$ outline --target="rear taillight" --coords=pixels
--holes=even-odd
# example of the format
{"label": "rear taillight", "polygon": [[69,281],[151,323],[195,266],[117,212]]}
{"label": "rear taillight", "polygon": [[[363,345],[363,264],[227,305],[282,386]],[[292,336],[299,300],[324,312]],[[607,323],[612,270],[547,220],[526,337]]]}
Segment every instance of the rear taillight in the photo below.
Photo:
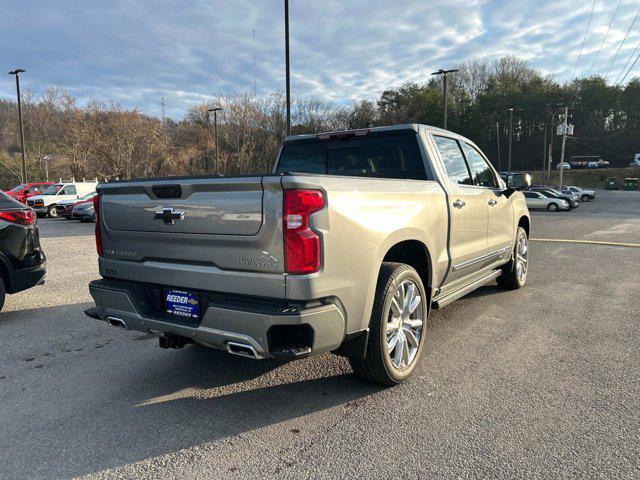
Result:
{"label": "rear taillight", "polygon": [[16,210],[4,211],[0,212],[0,219],[5,221],[22,225],[33,225],[36,221],[36,213],[32,210],[26,209],[24,210]]}
{"label": "rear taillight", "polygon": [[321,237],[310,228],[310,215],[324,208],[325,200],[323,192],[318,190],[296,190],[284,190],[284,224],[286,269],[287,273],[296,274],[307,274],[319,271],[321,263]]}
{"label": "rear taillight", "polygon": [[101,234],[100,219],[100,195],[93,196],[93,201],[95,216],[95,235],[96,247],[98,256],[103,257],[103,250]]}

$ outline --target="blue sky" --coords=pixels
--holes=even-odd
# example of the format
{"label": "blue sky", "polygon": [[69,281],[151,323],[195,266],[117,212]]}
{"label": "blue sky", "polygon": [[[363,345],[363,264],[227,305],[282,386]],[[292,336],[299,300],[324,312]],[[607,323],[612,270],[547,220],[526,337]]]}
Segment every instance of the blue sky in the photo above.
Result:
{"label": "blue sky", "polygon": [[[253,90],[253,54],[252,29],[256,29],[257,93],[262,96],[284,88],[283,0],[0,0],[0,62],[6,71],[18,66],[28,69],[21,84],[38,94],[48,86],[61,86],[84,103],[90,99],[112,100],[157,116],[162,96],[166,96],[167,114],[180,119],[188,108],[221,92],[247,92]],[[473,58],[493,59],[509,53],[528,60],[532,66],[562,81],[572,77],[592,5],[592,0],[465,0],[395,0],[290,0],[292,83],[293,96],[317,96],[330,101],[343,102],[358,98],[376,98],[383,90],[408,81],[423,82],[432,71]],[[622,0],[593,68],[593,64],[619,0],[597,0],[577,74],[604,73],[640,7],[639,0]],[[609,71],[609,79],[613,81],[640,41],[640,17]],[[15,98],[13,79],[7,75],[0,85],[0,98]],[[640,74],[640,61],[632,73]]]}

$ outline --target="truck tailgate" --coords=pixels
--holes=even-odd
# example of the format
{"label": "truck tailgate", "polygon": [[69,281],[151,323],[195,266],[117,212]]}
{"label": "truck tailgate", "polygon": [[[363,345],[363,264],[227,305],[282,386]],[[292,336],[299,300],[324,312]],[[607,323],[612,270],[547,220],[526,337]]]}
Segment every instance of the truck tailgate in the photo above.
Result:
{"label": "truck tailgate", "polygon": [[199,177],[106,183],[99,186],[100,198],[100,224],[104,255],[100,262],[102,276],[152,283],[163,283],[180,287],[232,292],[238,290],[245,273],[259,279],[255,272],[268,274],[276,288],[268,291],[275,295],[284,295],[284,255],[282,227],[282,189],[279,176],[253,176],[249,177]]}
{"label": "truck tailgate", "polygon": [[[165,234],[175,233],[225,235],[256,235],[261,228],[263,192],[260,177],[234,179],[217,179],[206,182],[161,182],[115,185],[104,190],[107,194],[103,198],[105,226],[110,230],[115,231],[153,232]],[[164,222],[163,212],[164,208],[173,209],[169,217]]]}

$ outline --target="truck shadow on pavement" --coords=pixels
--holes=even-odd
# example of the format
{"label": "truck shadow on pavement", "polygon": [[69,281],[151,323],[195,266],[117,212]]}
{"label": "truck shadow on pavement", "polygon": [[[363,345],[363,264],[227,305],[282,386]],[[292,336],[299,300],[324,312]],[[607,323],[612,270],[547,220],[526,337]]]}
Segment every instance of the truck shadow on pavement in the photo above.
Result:
{"label": "truck shadow on pavement", "polygon": [[[79,461],[74,474],[89,473],[85,466],[92,464],[99,469],[110,468],[230,437],[302,417],[340,405],[349,405],[381,389],[377,386],[363,382],[342,370],[336,375],[309,378],[309,371],[316,372],[315,363],[319,359],[309,359],[315,364],[311,369],[304,361],[287,364],[270,360],[256,361],[231,356],[226,353],[191,345],[180,352],[170,352],[161,363],[156,361],[141,365],[136,378],[129,378],[121,384],[111,406],[115,410],[102,412],[93,420],[102,427],[99,433],[82,431],[69,434],[78,447],[94,443],[92,458],[87,462]],[[282,429],[282,434],[292,436],[291,430],[304,431],[306,426],[304,420]]]}
{"label": "truck shadow on pavement", "polygon": [[[231,356],[225,352],[194,345],[178,350],[162,350],[157,347],[157,340],[140,332],[127,332],[96,322],[94,327],[89,323],[72,329],[82,332],[82,346],[100,344],[101,349],[80,348],[49,357],[56,360],[27,375],[38,375],[31,380],[22,376],[16,378],[10,395],[21,405],[13,419],[7,418],[7,443],[0,450],[0,460],[13,478],[65,478],[96,473],[167,454],[275,425],[276,434],[294,436],[306,430],[307,424],[298,418],[342,405],[348,408],[368,396],[380,391],[381,387],[360,380],[352,374],[345,360],[326,355],[289,363],[272,360],[258,361]],[[47,318],[67,317],[65,322],[93,322],[81,317],[82,305],[30,310],[28,320],[24,312],[14,312],[8,316],[22,319],[22,327],[34,328]],[[47,414],[41,417],[33,417],[29,412],[32,407]],[[58,333],[46,339],[54,343],[65,337]],[[29,438],[30,451],[21,447]],[[8,404],[0,405],[5,415]]]}

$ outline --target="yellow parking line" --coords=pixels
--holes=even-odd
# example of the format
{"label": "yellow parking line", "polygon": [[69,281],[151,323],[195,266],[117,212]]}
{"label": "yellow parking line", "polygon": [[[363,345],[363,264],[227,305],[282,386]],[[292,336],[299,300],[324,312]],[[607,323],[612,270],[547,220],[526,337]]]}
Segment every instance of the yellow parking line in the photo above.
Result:
{"label": "yellow parking line", "polygon": [[612,246],[632,248],[640,248],[640,244],[633,243],[611,242],[606,241],[586,240],[555,239],[538,238],[534,238],[530,241],[540,242],[561,243],[567,243],[588,244],[599,245]]}

